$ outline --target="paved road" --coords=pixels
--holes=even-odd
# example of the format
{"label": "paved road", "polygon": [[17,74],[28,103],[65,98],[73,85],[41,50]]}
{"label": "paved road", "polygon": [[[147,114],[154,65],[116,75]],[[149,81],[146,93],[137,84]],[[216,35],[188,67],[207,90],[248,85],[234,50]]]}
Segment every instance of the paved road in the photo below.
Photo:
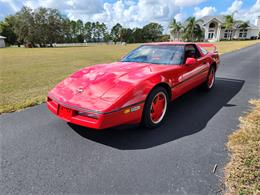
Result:
{"label": "paved road", "polygon": [[[223,174],[223,167],[229,158],[225,145],[228,136],[236,127],[238,123],[238,117],[249,108],[248,102],[249,98],[259,98],[258,90],[259,80],[260,44],[242,50],[222,56],[222,65],[218,73],[218,78],[214,90],[209,93],[204,93],[198,90],[194,90],[180,98],[170,105],[170,111],[167,117],[167,123],[157,130],[150,131],[134,127],[110,129],[102,132],[98,132],[88,129],[68,124],[58,119],[47,110],[45,104],[18,112],[0,116],[1,132],[1,194],[61,194],[65,193],[82,194],[94,194],[98,193],[115,194],[137,193],[191,194],[217,194],[222,188],[221,182]],[[215,164],[219,165],[216,174],[212,172]]]}

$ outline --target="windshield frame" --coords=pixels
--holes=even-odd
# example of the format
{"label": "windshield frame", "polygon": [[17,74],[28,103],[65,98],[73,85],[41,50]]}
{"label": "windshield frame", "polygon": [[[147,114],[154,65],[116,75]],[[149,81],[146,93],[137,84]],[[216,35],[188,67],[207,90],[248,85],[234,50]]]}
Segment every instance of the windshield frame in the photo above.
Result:
{"label": "windshield frame", "polygon": [[180,63],[160,63],[150,62],[130,61],[125,61],[123,60],[130,56],[137,50],[143,47],[148,46],[155,47],[159,46],[158,47],[162,46],[169,47],[181,47],[183,54],[184,55],[185,55],[185,45],[181,44],[154,44],[156,45],[150,44],[144,44],[142,45],[141,45],[135,49],[131,51],[119,60],[121,61],[119,62],[125,62],[125,63],[129,62],[140,63],[148,64],[163,65],[182,65],[184,60],[185,56],[183,58],[183,60],[180,60]]}

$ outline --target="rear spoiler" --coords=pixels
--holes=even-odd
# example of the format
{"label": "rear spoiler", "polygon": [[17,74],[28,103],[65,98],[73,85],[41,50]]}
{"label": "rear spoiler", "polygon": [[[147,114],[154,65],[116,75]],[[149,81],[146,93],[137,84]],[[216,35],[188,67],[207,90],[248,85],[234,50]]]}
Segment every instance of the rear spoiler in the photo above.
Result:
{"label": "rear spoiler", "polygon": [[218,53],[218,51],[215,45],[214,44],[206,43],[201,43],[197,44],[197,45],[205,49],[209,52],[216,53]]}

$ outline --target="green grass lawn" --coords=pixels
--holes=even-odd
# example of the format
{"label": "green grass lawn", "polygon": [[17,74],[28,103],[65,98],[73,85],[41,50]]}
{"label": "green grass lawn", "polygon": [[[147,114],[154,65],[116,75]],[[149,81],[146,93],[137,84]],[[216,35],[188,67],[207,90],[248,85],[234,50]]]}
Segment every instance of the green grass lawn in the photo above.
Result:
{"label": "green grass lawn", "polygon": [[[119,59],[128,52],[138,46],[138,44],[130,44],[126,46],[114,45],[111,46],[105,45],[82,47],[54,48],[35,48],[31,49],[25,48],[8,48],[0,49],[0,60],[1,76],[0,81],[1,83],[0,88],[1,92],[0,113],[16,111],[23,108],[41,103],[45,101],[48,90],[55,86],[60,81],[75,71],[83,67],[100,63],[107,63],[115,61]],[[229,42],[220,42],[216,44],[220,53],[224,53],[245,47],[260,41],[231,41]]]}

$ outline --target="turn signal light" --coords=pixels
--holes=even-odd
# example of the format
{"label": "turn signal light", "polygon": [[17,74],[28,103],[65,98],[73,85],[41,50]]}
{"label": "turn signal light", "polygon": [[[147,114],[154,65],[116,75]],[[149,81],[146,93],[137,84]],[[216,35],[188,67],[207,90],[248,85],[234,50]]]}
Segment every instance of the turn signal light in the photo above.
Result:
{"label": "turn signal light", "polygon": [[95,119],[98,119],[99,118],[97,114],[90,113],[84,112],[78,112],[78,115],[87,117]]}

